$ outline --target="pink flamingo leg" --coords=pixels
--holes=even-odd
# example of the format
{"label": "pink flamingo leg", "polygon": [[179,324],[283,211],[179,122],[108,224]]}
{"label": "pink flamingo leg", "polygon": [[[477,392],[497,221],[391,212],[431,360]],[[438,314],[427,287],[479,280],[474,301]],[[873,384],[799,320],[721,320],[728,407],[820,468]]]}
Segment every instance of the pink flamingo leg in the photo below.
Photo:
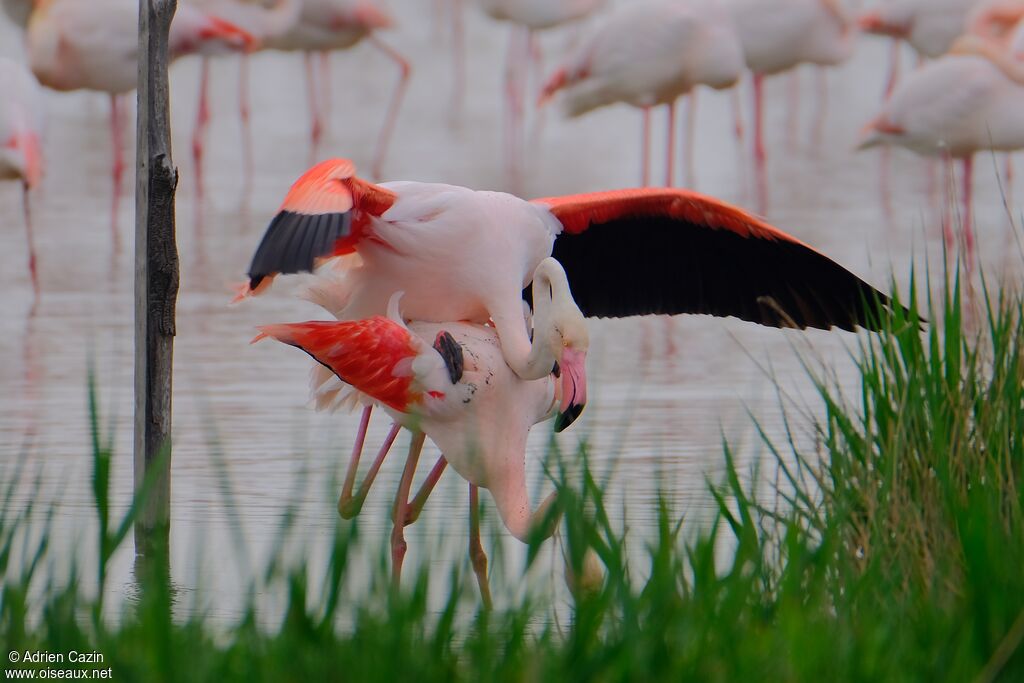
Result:
{"label": "pink flamingo leg", "polygon": [[338,503],[339,514],[346,519],[350,519],[358,515],[373,482],[385,458],[398,435],[400,428],[397,424],[392,425],[360,487],[354,496],[352,492],[372,407],[368,406],[364,409],[343,487]]}
{"label": "pink flamingo leg", "polygon": [[742,148],[745,133],[742,112],[742,106],[740,97],[739,84],[731,89],[730,96],[733,111],[734,121],[734,134],[738,145]]}
{"label": "pink flamingo leg", "polygon": [[120,96],[111,94],[110,99],[111,113],[110,122],[112,145],[112,181],[113,185],[111,219],[112,236],[115,254],[120,252],[120,239],[118,227],[118,216],[122,187],[122,180],[125,168],[123,156],[122,139],[122,129],[123,125]]}
{"label": "pink flamingo leg", "polygon": [[667,139],[665,187],[672,187],[674,183],[674,164],[675,136],[676,102],[673,101],[667,105]]}
{"label": "pink flamingo leg", "polygon": [[192,153],[196,185],[196,195],[201,198],[203,194],[203,167],[204,143],[210,119],[209,96],[210,58],[203,56],[200,63],[200,88],[198,100],[197,115],[192,138]]}
{"label": "pink flamingo leg", "polygon": [[448,463],[442,454],[438,459],[422,484],[416,495],[410,503],[407,512],[404,524],[407,526],[415,522],[418,518],[425,504],[427,499],[432,492],[446,468]]}
{"label": "pink flamingo leg", "polygon": [[697,109],[697,90],[692,90],[688,97],[687,107],[685,115],[686,121],[686,127],[682,155],[684,162],[684,170],[685,174],[684,183],[686,187],[692,188],[696,187],[696,175],[694,161]]}
{"label": "pink flamingo leg", "polygon": [[967,270],[972,273],[975,256],[975,238],[973,224],[973,156],[968,156],[963,159],[963,175],[962,179],[963,191],[963,214],[962,221],[966,252]]}
{"label": "pink flamingo leg", "polygon": [[643,187],[650,187],[650,177],[649,173],[650,165],[651,122],[651,112],[650,107],[643,107],[642,146],[641,161],[642,169],[641,174]]}
{"label": "pink flamingo leg", "polygon": [[392,567],[393,588],[399,589],[402,568],[407,549],[404,533],[405,520],[408,514],[409,502],[409,497],[412,481],[426,435],[422,432],[415,432],[412,436],[409,448],[408,456],[396,496],[392,513],[393,529],[391,537]]}
{"label": "pink flamingo leg", "polygon": [[524,163],[523,156],[525,108],[524,102],[526,89],[525,82],[524,64],[529,58],[530,31],[524,27],[514,26],[510,32],[509,44],[505,74],[506,109],[508,116],[506,127],[506,166],[510,188],[513,193],[521,193],[522,176]]}
{"label": "pink flamingo leg", "polygon": [[411,70],[409,62],[399,53],[376,37],[371,35],[369,41],[396,63],[400,70],[400,77],[395,89],[378,139],[377,150],[371,171],[376,180],[381,177],[382,167],[404,95],[407,88]]}
{"label": "pink flamingo leg", "polygon": [[951,159],[948,154],[944,154],[942,158],[942,175],[944,190],[942,197],[942,215],[941,220],[945,246],[948,258],[953,255],[955,246],[955,238],[952,225],[952,219],[950,209],[950,196],[952,192],[950,185],[950,178],[952,166]]}
{"label": "pink flamingo leg", "polygon": [[[529,34],[529,43],[528,47],[530,59],[533,69],[533,101],[537,102],[539,93],[537,89],[543,85],[544,63],[544,53],[540,42],[532,30]],[[530,149],[535,151],[540,145],[546,118],[547,108],[536,108],[530,136]]]}
{"label": "pink flamingo leg", "polygon": [[322,96],[320,100],[321,116],[324,135],[330,135],[331,116],[333,100],[332,89],[331,66],[331,52],[324,50],[319,53],[320,83],[321,81]]}
{"label": "pink flamingo leg", "polygon": [[889,99],[899,79],[901,68],[901,44],[900,39],[894,38],[891,42],[889,59],[890,61],[890,67],[883,95],[883,102]]}
{"label": "pink flamingo leg", "polygon": [[250,58],[248,54],[241,54],[239,69],[239,110],[243,151],[243,195],[248,196],[251,191],[254,166],[253,144],[251,122],[250,73]]}
{"label": "pink flamingo leg", "polygon": [[312,154],[315,158],[320,143],[323,131],[323,127],[320,108],[317,95],[314,70],[313,57],[311,52],[304,52],[304,58],[308,95],[308,106],[311,117],[311,136]]}
{"label": "pink flamingo leg", "polygon": [[1003,190],[1005,197],[1005,202],[1007,207],[1013,207],[1013,182],[1014,176],[1013,157],[1012,152],[1007,152],[1005,158],[1005,181]]}
{"label": "pink flamingo leg", "polygon": [[37,259],[32,227],[30,200],[30,189],[28,183],[23,183],[23,208],[24,220],[26,228],[26,235],[29,257],[29,269],[34,295],[34,300],[37,302],[40,294],[40,288],[37,267]]}
{"label": "pink flamingo leg", "polygon": [[754,103],[754,145],[755,177],[757,192],[757,209],[760,214],[767,214],[768,202],[766,166],[766,154],[763,135],[763,84],[764,78],[763,74],[754,74],[753,79]]}
{"label": "pink flamingo leg", "polygon": [[754,108],[754,158],[757,166],[763,166],[766,159],[766,154],[763,136],[763,84],[764,78],[763,74],[754,74],[753,78]]}
{"label": "pink flamingo leg", "polygon": [[480,518],[478,494],[478,487],[470,483],[469,488],[470,528],[469,549],[471,563],[477,579],[483,604],[486,609],[492,609],[492,601],[487,574],[488,559],[480,541]]}

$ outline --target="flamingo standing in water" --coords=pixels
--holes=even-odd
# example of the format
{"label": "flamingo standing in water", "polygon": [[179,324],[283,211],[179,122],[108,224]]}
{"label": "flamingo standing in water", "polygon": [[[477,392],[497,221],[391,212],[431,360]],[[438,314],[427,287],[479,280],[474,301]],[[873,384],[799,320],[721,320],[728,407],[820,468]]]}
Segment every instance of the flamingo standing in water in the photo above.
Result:
{"label": "flamingo standing in water", "polygon": [[744,64],[743,52],[730,16],[713,4],[692,7],[672,1],[628,5],[608,16],[591,38],[583,43],[572,58],[555,72],[542,91],[542,103],[562,89],[569,116],[577,116],[612,103],[625,102],[643,109],[642,185],[649,186],[650,128],[651,107],[664,104],[668,107],[668,126],[665,185],[673,186],[675,114],[676,100],[701,84],[720,89],[732,87],[741,75]]}
{"label": "flamingo standing in water", "polygon": [[[523,542],[547,520],[553,494],[531,513],[525,473],[526,440],[532,425],[564,412],[578,388],[564,372],[534,380],[521,380],[505,363],[494,327],[469,323],[411,323],[407,326],[398,313],[399,292],[391,298],[388,316],[355,321],[315,322],[261,327],[262,334],[301,348],[320,363],[315,381],[318,405],[346,403],[336,396],[348,386],[381,403],[396,421],[355,497],[352,491],[370,414],[363,415],[338,508],[347,519],[357,514],[401,424],[414,433],[393,510],[392,554],[394,582],[398,584],[406,547],[402,528],[415,519],[448,463],[470,484],[470,554],[485,604],[491,605],[486,576],[486,556],[479,541],[477,487],[489,489],[508,532]],[[536,306],[534,329],[537,340],[572,334],[584,348],[588,342],[585,319],[572,299],[565,273],[556,260],[547,257],[538,268],[533,287]],[[344,310],[349,293],[344,279],[317,279],[312,298],[336,315]],[[415,498],[410,502],[410,489],[425,435],[443,451]],[[324,382],[331,373],[338,379]]]}
{"label": "flamingo standing in water", "polygon": [[753,74],[754,114],[754,156],[758,179],[758,206],[761,213],[767,210],[767,182],[765,172],[766,155],[763,131],[763,83],[765,77],[784,72],[804,63],[826,66],[839,65],[852,54],[857,31],[855,22],[847,14],[839,0],[729,0],[744,53],[747,66]]}
{"label": "flamingo standing in water", "polygon": [[[556,363],[566,385],[559,426],[566,425],[581,412],[586,401],[585,346],[569,327],[556,327],[554,335],[533,339],[523,316],[523,292],[546,257],[553,256],[562,266],[583,315],[602,317],[690,313],[732,316],[774,327],[877,327],[889,299],[845,269],[803,243],[735,207],[696,193],[675,189],[619,190],[526,201],[505,193],[476,191],[451,185],[409,182],[373,184],[356,177],[353,163],[336,158],[314,166],[293,185],[255,253],[240,297],[265,291],[276,274],[311,271],[320,260],[356,253],[345,277],[347,290],[335,312],[342,320],[359,320],[386,313],[389,297],[401,290],[406,318],[427,322],[465,321],[494,327],[504,360],[517,376],[526,381],[547,378]],[[371,407],[364,408],[363,423],[369,421]]]}
{"label": "flamingo standing in water", "polygon": [[29,258],[29,271],[36,298],[39,293],[37,261],[32,232],[29,193],[42,179],[43,159],[41,142],[43,119],[42,92],[34,77],[23,65],[12,60],[0,57],[0,180],[19,180],[23,187],[24,217]]}
{"label": "flamingo standing in water", "polygon": [[917,53],[920,60],[937,58],[948,52],[956,38],[966,30],[969,13],[979,4],[978,0],[888,0],[861,14],[857,22],[865,33],[892,37],[893,47],[890,56],[890,68],[883,96],[889,97],[899,77],[899,49],[901,41],[906,41]]}
{"label": "flamingo standing in water", "polygon": [[[304,53],[310,113],[312,117],[311,135],[313,155],[318,148],[324,128],[325,111],[330,101],[330,79],[327,68],[330,51],[350,49],[365,39],[399,66],[400,75],[379,135],[371,171],[375,178],[380,177],[389,144],[411,72],[411,65],[399,52],[376,37],[376,30],[390,28],[394,22],[390,15],[371,0],[301,0],[301,10],[297,21],[287,32],[268,38],[266,48]],[[319,88],[315,82],[312,56],[315,51],[322,54],[323,82]],[[321,104],[318,93],[323,99]]]}
{"label": "flamingo standing in water", "polygon": [[[523,159],[525,131],[526,95],[528,76],[524,67],[535,59],[539,62],[539,45],[536,39],[536,32],[550,29],[580,20],[603,7],[607,0],[478,0],[479,5],[492,18],[512,24],[506,60],[504,89],[505,99],[505,153],[508,177],[513,190],[520,191],[525,163]],[[453,28],[456,41],[462,40],[458,25]],[[458,19],[459,6],[453,7],[453,18]]]}
{"label": "flamingo standing in water", "polygon": [[[254,44],[241,55],[239,79],[239,118],[242,125],[244,182],[246,187],[250,186],[252,170],[252,144],[250,122],[249,75],[249,56],[251,51],[257,49],[271,37],[283,33],[291,28],[298,19],[302,0],[272,0],[271,4],[258,0],[187,0],[188,3],[229,21],[253,36]],[[194,163],[197,194],[202,195],[203,186],[202,161],[204,153],[206,131],[210,121],[209,98],[210,60],[213,55],[201,55],[200,88],[197,110],[197,118],[192,139],[192,154]]]}
{"label": "flamingo standing in water", "polygon": [[[963,161],[962,222],[968,266],[972,266],[975,240],[972,224],[973,156],[978,150],[1012,151],[1024,148],[1024,122],[1019,115],[1024,107],[1024,65],[1018,52],[1024,42],[1020,33],[1007,33],[1000,39],[975,35],[965,36],[957,41],[949,54],[924,66],[901,81],[876,117],[866,126],[861,148],[884,144],[899,145],[924,155],[935,155]],[[948,220],[943,223],[947,244],[952,243],[952,232]]]}
{"label": "flamingo standing in water", "polygon": [[[111,133],[113,148],[113,174],[115,217],[124,167],[122,143],[124,122],[120,96],[136,88],[138,75],[138,3],[133,0],[93,0],[87,3],[76,0],[38,0],[30,17],[28,28],[28,49],[31,69],[42,84],[57,91],[92,90],[109,93],[111,105]],[[172,60],[191,53],[249,49],[253,44],[253,37],[238,27],[218,17],[184,4],[178,6],[170,28],[169,49]],[[118,239],[115,219],[112,225],[116,243]]]}

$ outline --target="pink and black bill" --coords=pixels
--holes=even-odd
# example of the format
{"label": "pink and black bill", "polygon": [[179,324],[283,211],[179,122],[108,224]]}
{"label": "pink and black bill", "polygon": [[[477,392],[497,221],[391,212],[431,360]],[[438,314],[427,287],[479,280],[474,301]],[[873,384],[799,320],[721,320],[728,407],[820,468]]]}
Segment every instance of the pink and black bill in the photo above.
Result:
{"label": "pink and black bill", "polygon": [[462,378],[465,366],[462,346],[446,331],[442,331],[437,334],[434,342],[433,347],[441,357],[447,369],[450,381],[453,385],[458,383]]}

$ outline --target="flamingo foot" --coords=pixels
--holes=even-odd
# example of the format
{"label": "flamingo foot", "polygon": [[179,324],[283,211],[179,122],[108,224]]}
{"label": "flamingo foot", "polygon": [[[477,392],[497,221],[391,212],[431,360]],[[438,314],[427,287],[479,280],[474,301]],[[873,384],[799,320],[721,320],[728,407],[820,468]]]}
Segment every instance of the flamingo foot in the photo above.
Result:
{"label": "flamingo foot", "polygon": [[478,490],[477,486],[470,484],[470,526],[469,553],[472,567],[476,576],[484,608],[490,610],[493,606],[492,598],[489,587],[489,582],[487,574],[488,560],[480,540],[480,528]]}

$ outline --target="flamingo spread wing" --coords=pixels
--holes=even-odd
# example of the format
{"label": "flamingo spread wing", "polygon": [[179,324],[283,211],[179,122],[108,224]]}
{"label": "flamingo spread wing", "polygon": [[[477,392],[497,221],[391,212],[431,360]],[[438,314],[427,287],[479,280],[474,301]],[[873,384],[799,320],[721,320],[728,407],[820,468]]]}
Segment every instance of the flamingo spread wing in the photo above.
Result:
{"label": "flamingo spread wing", "polygon": [[687,190],[650,188],[586,194],[534,200],[548,207],[565,228],[555,242],[552,254],[564,267],[577,303],[586,316],[615,317],[648,314],[709,314],[722,317],[733,316],[768,326],[851,330],[859,326],[875,330],[890,303],[887,297],[820,252],[738,208]]}

